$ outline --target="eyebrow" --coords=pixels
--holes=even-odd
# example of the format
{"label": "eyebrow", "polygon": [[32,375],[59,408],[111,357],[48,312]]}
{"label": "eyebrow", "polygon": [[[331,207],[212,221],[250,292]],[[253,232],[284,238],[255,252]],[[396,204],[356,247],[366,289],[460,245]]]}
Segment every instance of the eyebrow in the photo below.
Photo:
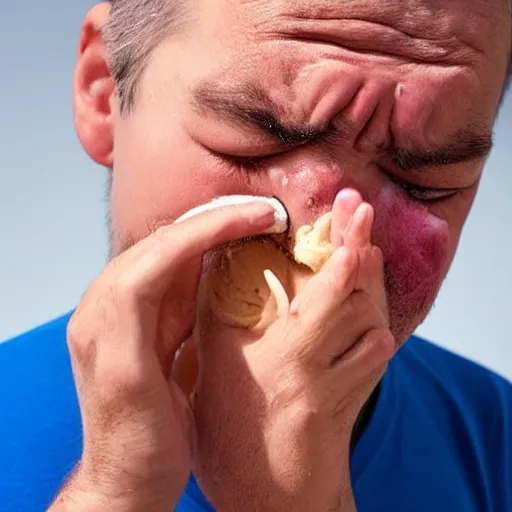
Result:
{"label": "eyebrow", "polygon": [[487,157],[493,147],[493,134],[482,130],[467,128],[458,132],[453,141],[441,147],[429,150],[427,149],[417,149],[391,148],[390,152],[393,163],[397,168],[403,171],[413,171],[433,167],[447,166]]}
{"label": "eyebrow", "polygon": [[[192,91],[193,105],[200,114],[214,114],[223,119],[243,127],[264,133],[285,149],[333,140],[346,138],[351,130],[349,121],[342,122],[340,133],[335,133],[332,127],[317,127],[306,124],[298,125],[287,120],[285,113],[274,104],[266,93],[255,84],[243,83],[227,85],[213,81],[204,81]],[[386,151],[395,167],[402,171],[415,171],[428,168],[446,166],[486,157],[493,148],[493,135],[485,127],[469,126],[457,133],[453,140],[441,147],[430,149],[393,146]]]}

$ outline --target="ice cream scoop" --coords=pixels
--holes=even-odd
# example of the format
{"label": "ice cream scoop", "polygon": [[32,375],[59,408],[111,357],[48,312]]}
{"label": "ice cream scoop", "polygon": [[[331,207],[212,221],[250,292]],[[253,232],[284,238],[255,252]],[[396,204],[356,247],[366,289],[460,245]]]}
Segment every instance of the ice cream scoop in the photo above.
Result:
{"label": "ice cream scoop", "polygon": [[293,254],[296,261],[310,268],[313,272],[317,272],[329,258],[333,251],[333,247],[330,240],[332,213],[330,212],[317,219],[313,225],[304,225],[296,232]]}
{"label": "ice cream scoop", "polygon": [[[331,213],[327,213],[311,225],[302,226],[288,243],[277,237],[269,236],[264,238],[248,240],[233,245],[220,252],[207,270],[203,287],[203,299],[216,318],[221,322],[231,326],[254,330],[267,327],[275,319],[277,308],[285,301],[290,302],[306,280],[319,270],[334,250],[330,241]],[[269,274],[276,278],[269,281]]]}

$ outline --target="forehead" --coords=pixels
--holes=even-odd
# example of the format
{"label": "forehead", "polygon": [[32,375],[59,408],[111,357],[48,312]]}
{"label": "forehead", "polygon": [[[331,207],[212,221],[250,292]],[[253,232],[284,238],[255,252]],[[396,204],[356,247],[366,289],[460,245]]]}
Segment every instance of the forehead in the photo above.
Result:
{"label": "forehead", "polygon": [[201,24],[203,28],[209,24],[218,26],[212,33],[222,41],[241,45],[236,48],[242,52],[250,42],[286,39],[321,40],[342,46],[372,50],[376,44],[384,44],[382,51],[393,53],[393,45],[405,44],[408,51],[424,49],[425,56],[433,60],[437,57],[441,61],[447,54],[474,52],[488,54],[503,53],[504,46],[510,47],[510,13],[509,0],[216,0],[198,0],[201,4],[198,11],[204,14]]}
{"label": "forehead", "polygon": [[263,21],[280,23],[284,20],[317,20],[326,19],[337,20],[360,19],[385,24],[413,32],[428,32],[433,36],[444,33],[451,33],[456,27],[449,25],[454,16],[463,15],[466,32],[479,32],[479,23],[484,19],[505,21],[510,13],[510,0],[219,0],[210,3],[211,7],[224,9],[224,16],[230,13],[238,16],[244,13],[250,14],[257,26]]}
{"label": "forehead", "polygon": [[392,37],[392,31],[409,38],[440,43],[466,45],[482,52],[495,41],[489,41],[489,36],[502,42],[510,30],[510,0],[224,0],[210,1],[202,0],[204,8],[214,23],[224,20],[223,29],[228,33],[244,33],[248,38],[256,36],[292,36],[311,32],[311,35],[334,31],[341,40],[355,38],[363,40],[379,33]]}
{"label": "forehead", "polygon": [[[302,121],[311,116],[314,106],[328,83],[339,82],[341,88],[357,74],[365,82],[393,81],[404,85],[406,92],[415,90],[418,97],[410,101],[448,102],[453,104],[452,113],[467,112],[466,119],[474,117],[476,122],[493,122],[505,77],[510,49],[510,13],[507,0],[200,0],[197,10],[201,34],[194,43],[200,48],[195,73],[197,81],[214,79],[228,88],[233,82],[254,81],[290,116]],[[465,101],[459,97],[461,90],[465,91]]]}
{"label": "forehead", "polygon": [[[493,125],[504,82],[510,51],[510,15],[508,0],[194,0],[195,21],[184,46],[160,47],[162,69],[169,66],[169,52],[180,68],[179,75],[190,92],[199,84],[215,83],[217,88],[231,89],[239,83],[256,84],[291,121],[299,123],[310,121],[328,107],[318,104],[323,97],[347,94],[347,87],[359,81],[368,91],[398,84],[409,105],[400,122],[406,128],[437,105],[437,125],[444,124],[447,132],[454,131],[462,122]],[[182,59],[176,59],[176,49],[181,50]]]}
{"label": "forehead", "polygon": [[[511,18],[508,0],[221,0],[215,1],[199,0],[200,31],[211,39],[210,55],[224,55],[224,65],[244,71],[251,67],[258,69],[263,60],[278,66],[283,79],[292,79],[305,62],[322,53],[303,43],[316,43],[323,52],[347,60],[355,60],[364,53],[373,64],[419,63],[445,65],[472,65],[476,72],[484,74],[491,67],[493,76],[504,72],[509,55]],[[221,47],[214,53],[215,46]]]}

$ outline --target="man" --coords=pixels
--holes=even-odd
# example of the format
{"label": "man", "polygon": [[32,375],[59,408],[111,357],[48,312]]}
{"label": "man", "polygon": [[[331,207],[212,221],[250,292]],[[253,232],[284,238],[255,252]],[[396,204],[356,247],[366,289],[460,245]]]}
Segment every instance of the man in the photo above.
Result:
{"label": "man", "polygon": [[[512,386],[500,377],[411,335],[430,309],[451,263],[491,145],[491,133],[506,83],[511,41],[511,14],[506,0],[335,1],[331,0],[118,0],[93,7],[83,23],[73,84],[75,123],[82,145],[94,161],[110,170],[112,260],[89,288],[75,312],[0,346],[2,466],[1,511],[198,511],[202,510],[313,511],[512,511]],[[272,324],[254,340],[241,329],[222,327],[195,313],[203,255],[230,241],[275,231],[275,208],[259,197],[278,197],[287,208],[291,232],[332,209],[332,256],[278,312]],[[199,376],[192,398],[178,386],[174,360],[194,344],[199,353]],[[183,213],[216,197],[236,194],[259,196],[246,204],[217,208],[175,223]]]}

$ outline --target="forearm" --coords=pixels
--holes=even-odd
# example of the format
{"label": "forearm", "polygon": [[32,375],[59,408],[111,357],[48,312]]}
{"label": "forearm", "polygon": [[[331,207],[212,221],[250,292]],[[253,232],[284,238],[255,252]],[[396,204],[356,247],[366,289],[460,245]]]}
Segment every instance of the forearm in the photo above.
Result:
{"label": "forearm", "polygon": [[105,504],[104,500],[96,498],[89,494],[81,493],[70,489],[69,491],[65,490],[60,491],[46,512],[94,512],[92,511],[101,512],[113,509]]}
{"label": "forearm", "polygon": [[180,496],[176,496],[175,500],[162,502],[154,497],[160,495],[147,489],[132,489],[125,491],[111,492],[107,493],[100,490],[94,490],[81,484],[79,479],[71,478],[62,488],[46,512],[139,512],[143,510],[145,512],[168,512],[176,507],[179,500]]}

